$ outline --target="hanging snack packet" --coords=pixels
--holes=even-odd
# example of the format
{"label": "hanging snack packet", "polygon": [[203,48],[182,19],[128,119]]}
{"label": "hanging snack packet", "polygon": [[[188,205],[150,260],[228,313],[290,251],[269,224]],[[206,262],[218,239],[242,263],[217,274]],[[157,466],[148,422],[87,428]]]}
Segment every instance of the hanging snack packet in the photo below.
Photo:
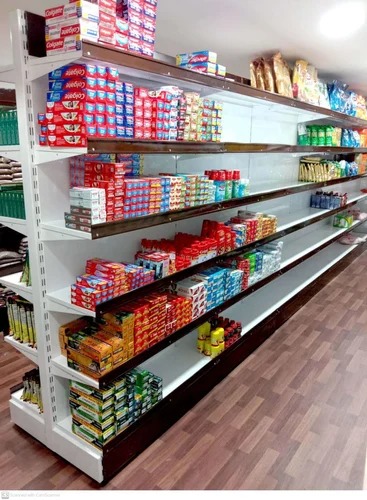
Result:
{"label": "hanging snack packet", "polygon": [[273,68],[271,62],[271,61],[264,59],[262,60],[264,71],[265,90],[275,93],[275,83],[274,79]]}
{"label": "hanging snack packet", "polygon": [[305,102],[305,87],[306,83],[307,61],[303,60],[297,60],[294,65],[292,84],[293,82],[293,97]]}
{"label": "hanging snack packet", "polygon": [[279,52],[273,56],[273,65],[275,77],[276,86],[278,94],[288,97],[293,97],[292,85],[291,83],[290,72],[288,66],[284,60]]}
{"label": "hanging snack packet", "polygon": [[318,83],[318,90],[319,100],[318,105],[325,108],[330,109],[330,104],[328,92],[326,83],[323,82],[319,80]]}
{"label": "hanging snack packet", "polygon": [[256,87],[261,90],[265,90],[265,84],[263,67],[262,60],[258,59],[254,61],[255,72],[256,82]]}
{"label": "hanging snack packet", "polygon": [[252,61],[250,64],[250,81],[251,87],[257,88],[256,74],[255,71],[255,61]]}

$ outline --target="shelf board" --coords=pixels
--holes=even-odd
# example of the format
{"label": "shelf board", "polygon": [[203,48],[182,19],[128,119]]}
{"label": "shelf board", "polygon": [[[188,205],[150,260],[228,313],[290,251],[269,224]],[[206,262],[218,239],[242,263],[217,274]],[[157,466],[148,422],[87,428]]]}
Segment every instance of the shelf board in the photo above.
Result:
{"label": "shelf board", "polygon": [[33,300],[32,287],[28,287],[24,284],[19,282],[22,274],[22,271],[17,273],[13,274],[2,277],[0,277],[0,283],[9,288],[25,299],[32,303]]}
{"label": "shelf board", "polygon": [[[268,106],[272,104],[274,108],[280,111],[284,109],[286,113],[293,112],[297,114],[309,114],[313,120],[327,118],[329,122],[339,123],[348,128],[367,128],[367,121],[328,109],[302,102],[295,99],[256,89],[248,85],[228,79],[221,79],[213,76],[201,74],[179,67],[162,60],[153,59],[125,52],[115,47],[89,42],[83,42],[81,50],[73,53],[44,57],[36,57],[30,60],[28,66],[30,81],[45,75],[50,71],[56,68],[72,62],[93,62],[97,61],[109,64],[116,65],[123,76],[133,77],[163,84],[180,85],[186,89],[211,91],[211,94],[218,92],[223,100],[227,98],[234,98],[240,101],[250,103],[255,106]],[[32,46],[37,46],[37,49],[45,43],[40,34],[37,30],[29,30],[28,36]]]}
{"label": "shelf board", "polygon": [[367,174],[359,174],[361,175],[340,178],[327,181],[313,182],[302,182],[294,183],[288,186],[278,187],[252,193],[243,198],[233,199],[224,202],[208,204],[194,207],[189,207],[184,209],[157,214],[121,221],[117,221],[100,224],[92,226],[91,233],[65,228],[65,224],[64,220],[59,220],[41,223],[41,227],[42,233],[41,237],[43,241],[66,240],[93,240],[134,231],[139,229],[150,228],[156,226],[189,219],[194,217],[206,215],[240,207],[302,192],[343,183],[362,178],[367,177]]}
{"label": "shelf board", "polygon": [[11,394],[11,398],[9,402],[11,418],[12,422],[19,426],[35,438],[44,444],[46,443],[45,421],[43,415],[39,413],[37,406],[27,402],[25,402],[21,399],[22,389]]}
{"label": "shelf board", "polygon": [[237,153],[300,153],[304,154],[309,153],[336,154],[367,153],[367,148],[332,147],[300,146],[295,146],[283,144],[251,143],[219,142],[201,142],[179,141],[162,141],[140,140],[112,139],[100,139],[88,138],[88,153],[124,153],[159,154],[214,154]]}
{"label": "shelf board", "polygon": [[[4,146],[0,146],[0,156],[5,157],[5,158],[19,162],[21,161],[21,155],[20,146],[18,145],[2,145]],[[1,78],[1,73],[0,76]]]}
{"label": "shelf board", "polygon": [[263,153],[314,154],[346,154],[367,153],[367,148],[330,147],[300,146],[295,146],[284,144],[252,143],[217,142],[164,141],[115,139],[103,139],[89,138],[87,148],[61,148],[41,146],[36,146],[35,157],[35,164],[42,164],[61,159],[65,159],[87,153],[95,154],[110,153],[122,153],[127,154],[134,153],[145,154],[190,155],[238,153],[249,154]]}
{"label": "shelf board", "polygon": [[64,355],[60,355],[51,360],[52,370],[52,375],[57,376],[78,382],[83,383],[96,388],[99,388],[100,386],[99,382],[86,375],[80,373],[73,369],[68,367],[67,363],[67,359]]}
{"label": "shelf board", "polygon": [[291,214],[283,220],[276,233],[226,253],[213,258],[206,261],[170,275],[145,286],[128,292],[121,296],[99,305],[96,311],[87,310],[71,303],[71,291],[69,286],[47,294],[48,308],[51,311],[73,314],[78,314],[91,317],[96,317],[117,307],[128,301],[139,297],[143,294],[151,293],[160,289],[167,288],[173,281],[179,281],[220,263],[226,258],[234,257],[246,251],[252,250],[265,244],[278,239],[310,225],[321,221],[347,209],[352,206],[358,201],[362,199],[367,198],[367,194],[358,194],[351,198],[347,205],[333,210],[322,210],[310,208]]}
{"label": "shelf board", "polygon": [[19,264],[13,264],[6,267],[0,269],[0,284],[1,282],[1,278],[2,276],[6,277],[9,275],[17,273],[21,273],[23,268],[23,264],[21,263],[17,263]]}
{"label": "shelf board", "polygon": [[12,346],[33,362],[33,363],[38,364],[38,353],[36,348],[33,348],[16,340],[10,335],[6,335],[3,340]]}
{"label": "shelf board", "polygon": [[14,65],[6,65],[0,67],[0,81],[6,83],[10,83],[14,84],[15,82],[15,70]]}
{"label": "shelf board", "polygon": [[207,321],[216,314],[220,314],[230,307],[261,288],[270,283],[283,274],[305,261],[336,241],[344,234],[367,222],[367,220],[355,221],[352,227],[344,229],[334,230],[327,228],[318,231],[317,236],[323,236],[322,239],[308,247],[304,248],[304,241],[301,247],[296,242],[295,249],[297,253],[285,261],[283,261],[280,269],[274,273],[265,277],[245,290],[214,308],[164,339],[150,348],[135,356],[123,364],[108,372],[97,380],[92,379],[89,377],[79,373],[67,366],[67,359],[63,356],[59,356],[52,360],[53,374],[66,378],[76,380],[85,383],[94,387],[105,388],[111,381],[143,363],[188,334]]}
{"label": "shelf board", "polygon": [[0,216],[0,224],[1,224],[14,230],[26,236],[27,236],[27,225],[26,220],[22,219],[19,219],[10,217]]}

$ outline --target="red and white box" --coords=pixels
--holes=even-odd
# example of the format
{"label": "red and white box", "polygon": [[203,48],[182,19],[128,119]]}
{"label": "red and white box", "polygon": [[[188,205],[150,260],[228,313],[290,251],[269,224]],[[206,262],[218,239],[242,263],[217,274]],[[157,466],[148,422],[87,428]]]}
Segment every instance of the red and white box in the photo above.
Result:
{"label": "red and white box", "polygon": [[57,114],[64,113],[81,112],[85,110],[85,102],[78,100],[66,100],[68,101],[54,102],[47,102],[46,105],[47,110],[46,113],[53,113]]}
{"label": "red and white box", "polygon": [[108,14],[116,16],[116,0],[98,0],[98,6],[100,11]]}
{"label": "red and white box", "polygon": [[56,135],[48,135],[48,145],[52,147],[86,147],[87,141],[86,135],[68,134],[58,136]]}
{"label": "red and white box", "polygon": [[100,27],[99,32],[99,39],[97,40],[107,43],[114,45],[115,45],[115,30],[114,28]]}
{"label": "red and white box", "polygon": [[73,112],[51,113],[53,112],[40,114],[38,116],[38,123],[42,125],[47,125],[48,123],[52,123],[56,125],[68,124],[73,123],[77,123],[81,124],[84,123],[84,114],[77,111]]}
{"label": "red and white box", "polygon": [[47,135],[56,135],[58,136],[66,134],[72,134],[85,135],[86,133],[86,129],[85,125],[76,123],[66,124],[58,124],[58,125],[51,123],[50,122],[47,126]]}
{"label": "red and white box", "polygon": [[63,22],[71,19],[75,19],[82,18],[88,20],[92,22],[98,23],[99,19],[99,9],[98,5],[89,2],[85,0],[77,0],[77,1],[67,4],[45,10],[45,14],[46,26],[57,23]]}
{"label": "red and white box", "polygon": [[98,24],[81,18],[79,19],[66,21],[61,23],[52,24],[46,27],[46,41],[69,37],[77,35],[81,35],[83,39],[88,39],[92,41],[97,41],[99,29]]}
{"label": "red and white box", "polygon": [[46,42],[46,54],[51,55],[60,53],[64,53],[77,51],[82,49],[81,48],[82,39],[81,35],[74,35],[76,36],[71,36],[63,38],[58,39],[50,40]]}

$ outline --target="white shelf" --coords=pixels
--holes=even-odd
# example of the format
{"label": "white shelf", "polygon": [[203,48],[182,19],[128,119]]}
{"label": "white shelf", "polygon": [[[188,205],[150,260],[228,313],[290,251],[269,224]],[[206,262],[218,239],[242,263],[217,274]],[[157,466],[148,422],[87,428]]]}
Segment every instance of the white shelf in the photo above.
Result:
{"label": "white shelf", "polygon": [[14,84],[15,82],[15,70],[14,65],[6,65],[0,67],[0,80],[1,82]]}
{"label": "white shelf", "polygon": [[86,154],[88,152],[87,148],[80,148],[76,147],[72,148],[60,148],[44,146],[36,146],[35,151],[35,164],[39,165],[51,162],[58,160],[67,159],[76,156]]}
{"label": "white shelf", "polygon": [[42,231],[41,235],[42,241],[65,240],[92,240],[91,234],[86,232],[72,229],[65,227],[65,220],[58,220],[45,223],[41,223],[40,227]]}
{"label": "white shelf", "polygon": [[[305,222],[312,219],[324,214],[326,214],[331,211],[327,209],[319,209],[308,207],[308,208],[296,211],[296,212],[281,216],[279,219],[278,232],[285,230],[295,225],[296,223]],[[357,202],[363,200],[367,198],[367,193],[351,193],[348,197],[348,203]],[[347,211],[351,207],[346,207],[345,210]],[[297,218],[295,221],[295,217]]]}
{"label": "white shelf", "polygon": [[0,224],[1,224],[14,230],[26,236],[27,236],[27,225],[26,220],[22,219],[18,219],[9,217],[0,216]]}
{"label": "white shelf", "polygon": [[103,482],[102,456],[102,452],[74,434],[72,433],[71,422],[72,424],[71,416],[68,416],[56,424],[53,429],[53,450],[98,482]]}
{"label": "white shelf", "polygon": [[[276,280],[222,313],[226,317],[232,317],[238,320],[237,316],[246,311],[246,322],[242,332],[242,336],[248,332],[317,278],[355,249],[358,245],[344,246],[338,243],[334,243],[315,256],[306,261]],[[141,365],[142,368],[149,370],[163,378],[163,397],[165,398],[176,389],[211,362],[211,358],[199,353],[196,348],[197,330],[195,330]],[[274,303],[274,296],[279,299]]]}
{"label": "white shelf", "polygon": [[73,369],[68,367],[67,363],[67,359],[64,355],[60,355],[52,360],[51,363],[52,367],[51,367],[53,375],[83,383],[96,388],[99,388],[99,383],[95,380],[81,373],[80,373]]}
{"label": "white shelf", "polygon": [[[5,157],[5,158],[19,162],[21,161],[21,155],[20,146],[18,145],[3,145],[5,146],[0,146],[0,156]],[[0,76],[1,78],[1,73]]]}
{"label": "white shelf", "polygon": [[7,335],[5,336],[4,337],[4,341],[11,345],[12,346],[33,362],[33,363],[38,364],[38,353],[36,348],[33,348],[14,339],[13,336]]}
{"label": "white shelf", "polygon": [[0,283],[9,288],[15,292],[22,297],[30,302],[33,302],[32,286],[28,287],[24,284],[19,282],[23,273],[19,272],[8,276],[0,277]]}
{"label": "white shelf", "polygon": [[[352,229],[348,228],[335,228],[332,226],[326,225],[323,227],[319,227],[305,235],[297,233],[297,237],[292,239],[288,244],[286,237],[284,240],[284,245],[282,255],[282,263],[281,267],[282,269],[298,259],[306,255],[331,240],[337,236],[341,236]],[[355,221],[352,226],[352,228],[358,225],[360,221]]]}
{"label": "white shelf", "polygon": [[45,423],[43,415],[39,413],[37,406],[20,399],[23,391],[22,389],[11,395],[10,404],[11,421],[17,425],[44,444],[46,443]]}
{"label": "white shelf", "polygon": [[48,304],[48,309],[51,311],[64,313],[71,314],[77,314],[92,317],[96,317],[96,313],[93,311],[85,309],[79,306],[75,305],[71,303],[71,286],[47,294],[46,297]]}

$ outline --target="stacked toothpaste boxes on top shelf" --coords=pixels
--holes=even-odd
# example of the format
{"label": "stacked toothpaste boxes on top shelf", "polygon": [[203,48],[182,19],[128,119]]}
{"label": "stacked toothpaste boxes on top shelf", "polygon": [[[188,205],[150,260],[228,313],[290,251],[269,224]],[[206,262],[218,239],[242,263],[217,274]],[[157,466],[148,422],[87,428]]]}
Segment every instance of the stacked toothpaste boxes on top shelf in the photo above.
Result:
{"label": "stacked toothpaste boxes on top shelf", "polygon": [[87,147],[87,138],[113,139],[115,138],[128,139],[170,141],[180,140],[206,142],[220,142],[222,131],[222,117],[223,103],[200,97],[200,93],[184,92],[177,87],[163,87],[153,90],[137,86],[120,80],[118,68],[89,64],[72,64],[55,70],[49,73],[48,91],[46,97],[46,112],[38,114],[38,122],[40,126],[39,144],[43,146],[60,147]]}
{"label": "stacked toothpaste boxes on top shelf", "polygon": [[67,4],[45,10],[46,28],[46,49],[47,55],[80,50],[83,40],[112,45],[125,50],[150,57],[154,55],[156,20],[157,0],[72,0]]}
{"label": "stacked toothpaste boxes on top shelf", "polygon": [[215,52],[207,51],[200,51],[198,52],[180,54],[176,56],[176,65],[193,71],[223,78],[225,78],[226,74],[226,67],[217,63],[217,55]]}

